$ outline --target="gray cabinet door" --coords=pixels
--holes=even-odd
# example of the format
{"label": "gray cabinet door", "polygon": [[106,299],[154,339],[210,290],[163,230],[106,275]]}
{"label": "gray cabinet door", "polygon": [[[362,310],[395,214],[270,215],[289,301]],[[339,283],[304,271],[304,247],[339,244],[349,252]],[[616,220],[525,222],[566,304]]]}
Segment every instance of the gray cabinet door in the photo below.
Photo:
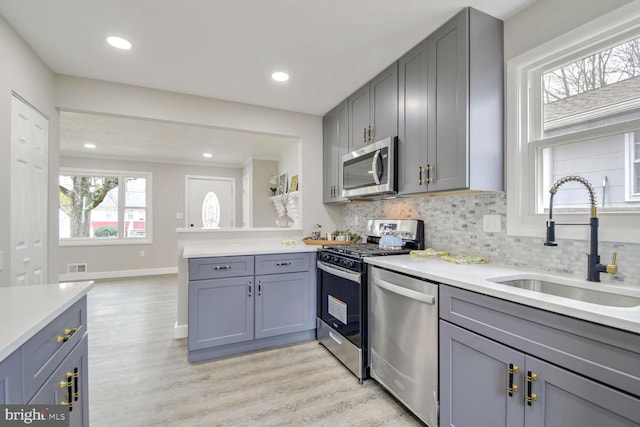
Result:
{"label": "gray cabinet door", "polygon": [[422,171],[429,162],[427,149],[428,143],[428,126],[427,111],[428,89],[428,71],[427,67],[428,45],[426,39],[401,57],[398,63],[399,98],[398,125],[398,190],[400,194],[409,194],[427,191],[426,173]]}
{"label": "gray cabinet door", "polygon": [[[88,406],[88,354],[87,339],[86,334],[58,367],[28,404],[63,405],[69,409],[66,413],[70,427],[80,427],[89,425]],[[63,382],[67,383],[67,387],[61,387]]]}
{"label": "gray cabinet door", "polygon": [[[536,375],[536,380],[531,382],[531,394],[536,394],[536,400],[525,406],[525,427],[573,427],[596,426],[619,427],[640,426],[640,399],[532,357],[527,355],[525,376],[531,373]],[[527,383],[522,393],[527,394],[529,385]]]}
{"label": "gray cabinet door", "polygon": [[[524,404],[523,373],[525,366],[525,355],[519,352],[476,334],[441,320],[440,327],[440,426],[464,427],[516,427],[524,425]],[[518,389],[509,395],[510,378]],[[509,368],[519,371],[510,375]]]}
{"label": "gray cabinet door", "polygon": [[370,105],[370,114],[371,138],[370,142],[378,141],[388,137],[396,137],[398,134],[398,62],[395,62],[370,81],[369,97]]}
{"label": "gray cabinet door", "polygon": [[429,160],[431,168],[430,175],[432,180],[429,184],[429,192],[468,188],[468,125],[467,121],[469,80],[469,22],[468,9],[465,9],[428,37],[429,60],[428,58],[429,76],[428,88],[429,98],[428,112],[429,130]]}
{"label": "gray cabinet door", "polygon": [[348,98],[349,110],[348,109],[349,123],[349,151],[353,151],[363,147],[368,143],[373,141],[370,138],[370,128],[371,124],[370,113],[370,89],[369,82],[359,89]]}
{"label": "gray cabinet door", "polygon": [[309,272],[302,272],[298,273],[292,273],[256,276],[257,291],[255,313],[255,335],[256,339],[297,332],[307,330],[309,321],[311,307],[310,306],[311,296]]}
{"label": "gray cabinet door", "polygon": [[243,277],[193,281],[189,281],[188,320],[189,327],[188,342],[189,351],[251,340],[254,338],[254,290],[253,275]]}
{"label": "gray cabinet door", "polygon": [[348,152],[349,146],[349,115],[348,100],[345,100],[325,115],[323,121],[323,202],[328,203],[332,202],[345,201],[346,199],[342,197],[342,156]]}
{"label": "gray cabinet door", "polygon": [[7,358],[0,362],[0,405],[19,404],[23,402],[23,395],[21,372],[22,374],[21,361],[21,355],[20,350],[16,350]]}

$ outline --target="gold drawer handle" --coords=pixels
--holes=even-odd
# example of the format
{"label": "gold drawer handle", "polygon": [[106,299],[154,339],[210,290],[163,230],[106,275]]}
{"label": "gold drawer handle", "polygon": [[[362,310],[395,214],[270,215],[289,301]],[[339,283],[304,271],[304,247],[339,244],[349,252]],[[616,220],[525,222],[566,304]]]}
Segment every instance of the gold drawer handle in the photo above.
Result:
{"label": "gold drawer handle", "polygon": [[64,334],[56,337],[56,342],[59,343],[68,341],[72,336],[74,334],[78,331],[78,327],[75,327],[71,328],[65,328],[63,332]]}

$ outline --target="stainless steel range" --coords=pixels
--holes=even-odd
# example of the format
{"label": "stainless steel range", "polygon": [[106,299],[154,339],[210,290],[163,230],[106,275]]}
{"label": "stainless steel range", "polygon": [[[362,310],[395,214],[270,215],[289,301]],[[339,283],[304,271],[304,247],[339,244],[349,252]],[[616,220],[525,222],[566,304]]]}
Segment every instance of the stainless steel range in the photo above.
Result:
{"label": "stainless steel range", "polygon": [[368,308],[367,269],[363,257],[406,254],[415,249],[424,249],[424,224],[422,220],[385,220],[367,220],[366,243],[326,245],[318,251],[318,260],[317,337],[320,343],[342,362],[361,382],[369,377],[367,332],[368,334]]}

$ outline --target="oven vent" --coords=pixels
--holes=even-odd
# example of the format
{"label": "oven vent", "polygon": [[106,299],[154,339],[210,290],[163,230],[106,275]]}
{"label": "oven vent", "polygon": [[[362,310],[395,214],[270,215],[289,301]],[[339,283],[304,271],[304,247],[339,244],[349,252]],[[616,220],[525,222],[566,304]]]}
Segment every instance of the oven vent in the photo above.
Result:
{"label": "oven vent", "polygon": [[87,272],[87,264],[85,263],[73,263],[67,265],[67,272],[70,273],[83,273]]}

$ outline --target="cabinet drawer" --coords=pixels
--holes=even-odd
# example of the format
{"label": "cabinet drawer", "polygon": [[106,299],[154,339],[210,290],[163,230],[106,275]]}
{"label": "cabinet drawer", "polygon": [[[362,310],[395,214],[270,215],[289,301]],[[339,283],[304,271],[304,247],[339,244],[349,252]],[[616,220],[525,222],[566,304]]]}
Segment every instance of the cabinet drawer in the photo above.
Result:
{"label": "cabinet drawer", "polygon": [[73,305],[47,325],[22,346],[22,361],[24,372],[24,395],[27,402],[33,395],[53,373],[69,353],[83,337],[86,332],[86,322],[87,318],[86,307],[86,296]]}
{"label": "cabinet drawer", "polygon": [[229,277],[248,276],[253,275],[254,269],[254,256],[231,256],[229,257],[195,258],[189,260],[189,281],[196,280],[224,278]]}
{"label": "cabinet drawer", "polygon": [[288,254],[257,255],[255,261],[255,274],[268,274],[283,273],[307,271],[311,268],[311,254],[307,253],[292,253]]}
{"label": "cabinet drawer", "polygon": [[452,323],[537,357],[630,393],[640,397],[640,335],[549,312],[531,307],[448,286],[440,286],[440,317]]}

